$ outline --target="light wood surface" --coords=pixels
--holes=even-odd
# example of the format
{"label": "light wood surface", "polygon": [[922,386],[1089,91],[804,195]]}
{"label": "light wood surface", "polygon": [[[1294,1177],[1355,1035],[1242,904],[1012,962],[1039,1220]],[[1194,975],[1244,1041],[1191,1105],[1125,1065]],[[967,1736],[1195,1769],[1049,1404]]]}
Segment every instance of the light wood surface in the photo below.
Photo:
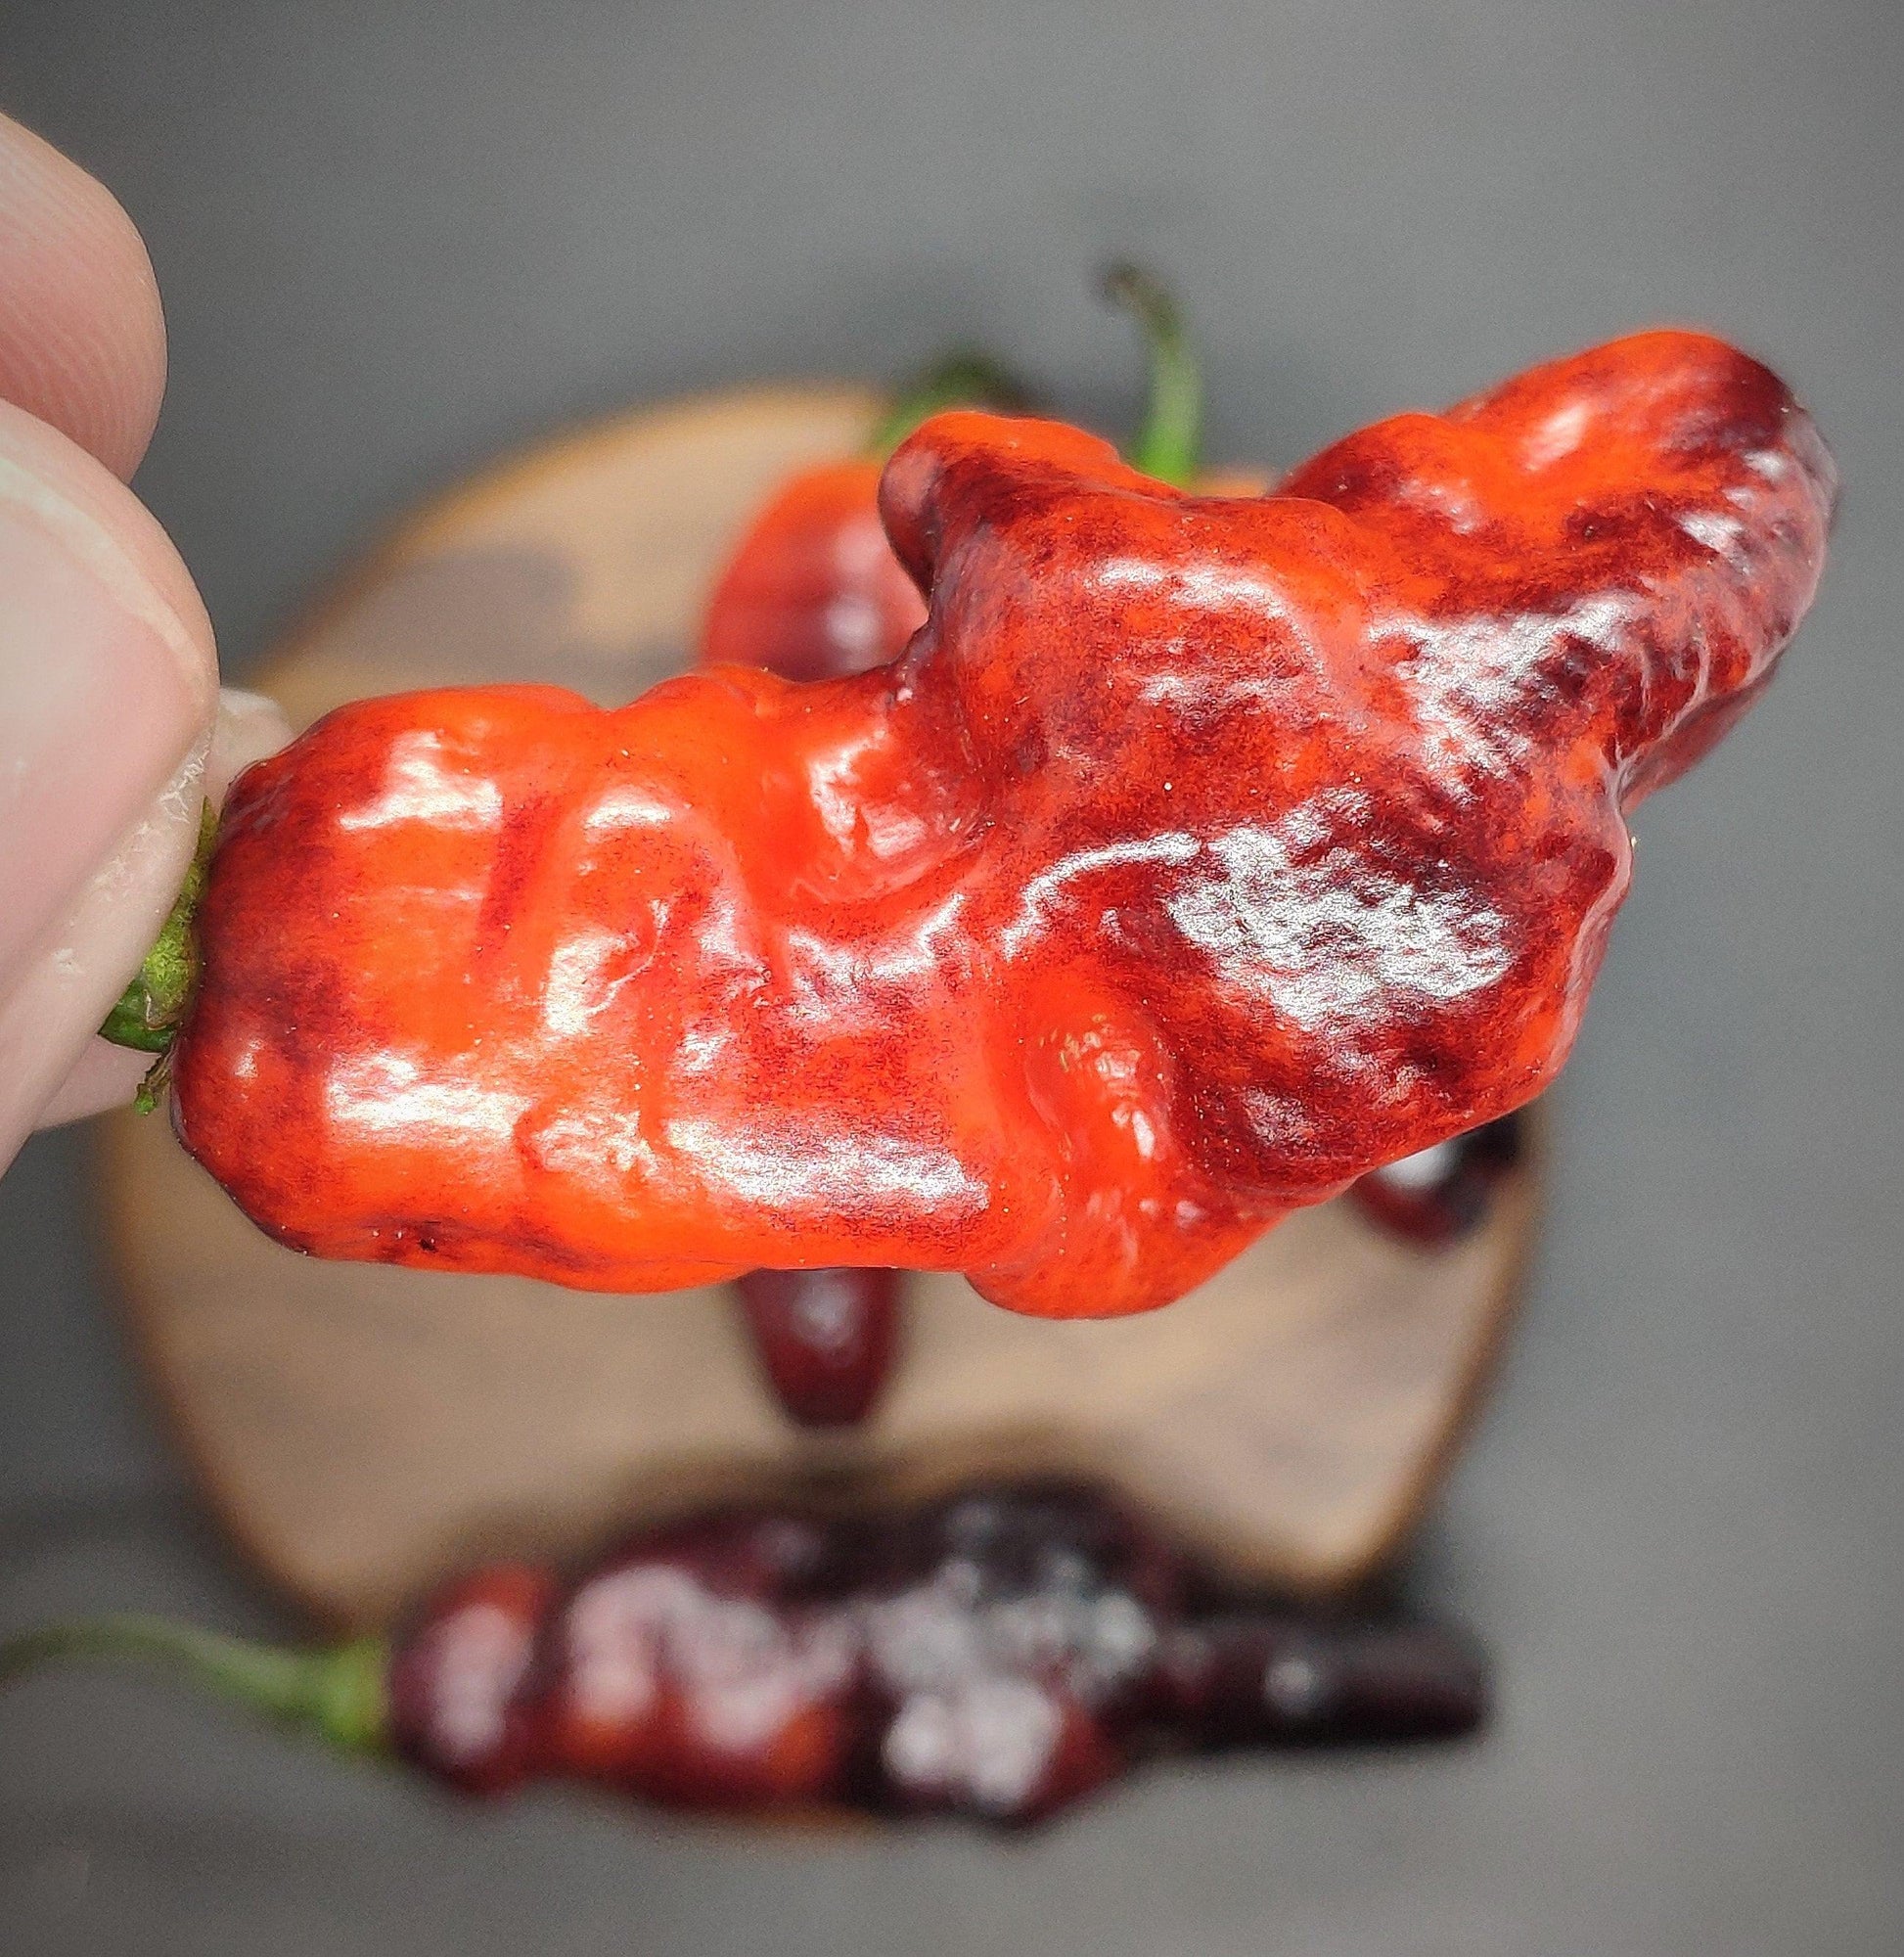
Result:
{"label": "light wood surface", "polygon": [[[1315,1589],[1353,1581],[1389,1554],[1428,1501],[1474,1402],[1511,1313],[1537,1209],[1539,1143],[1477,1233],[1442,1252],[1398,1246],[1339,1203],[1294,1218],[1192,1297],[1159,1313],[1105,1324],[1035,1322],[988,1307],[953,1276],[915,1280],[894,1385],[868,1427],[844,1435],[804,1434],[784,1421],[758,1383],[732,1299],[717,1290],[617,1299],[527,1282],[314,1262],[258,1235],[172,1142],[165,1122],[123,1115],[103,1129],[102,1195],[138,1347],[213,1508],[263,1571],[327,1618],[376,1622],[470,1556],[508,1548],[576,1553],[635,1521],[719,1494],[785,1485],[928,1487],[975,1469],[1055,1467],[1104,1476],[1170,1521],[1190,1542],[1240,1570]],[[562,438],[484,475],[420,513],[290,634],[262,679],[300,724],[351,696],[472,679],[549,678],[612,703],[681,664],[709,583],[745,518],[790,470],[858,444],[880,407],[874,395],[843,387],[741,390],[631,415]]]}

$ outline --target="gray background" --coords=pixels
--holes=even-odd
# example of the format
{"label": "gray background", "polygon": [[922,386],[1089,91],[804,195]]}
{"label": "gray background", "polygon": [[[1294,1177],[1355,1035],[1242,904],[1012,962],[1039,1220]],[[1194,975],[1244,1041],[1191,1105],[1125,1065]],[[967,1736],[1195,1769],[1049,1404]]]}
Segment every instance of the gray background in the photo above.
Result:
{"label": "gray background", "polygon": [[[1659,318],[1711,324],[1775,361],[1819,412],[1849,485],[1821,604],[1773,698],[1692,786],[1644,810],[1640,875],[1564,1093],[1558,1196],[1523,1339],[1431,1535],[1427,1576],[1495,1642],[1505,1710],[1483,1747],[1413,1762],[1243,1766],[1156,1776],[1023,1845],[930,1830],[902,1841],[779,1841],[682,1829],[559,1796],[476,1815],[414,1786],[321,1759],[142,1679],[47,1679],[0,1702],[0,1947],[34,1953],[734,1952],[1347,1953],[1894,1953],[1904,1945],[1900,1779],[1900,1126],[1904,1124],[1904,695],[1895,635],[1904,601],[1903,8],[1640,0],[1129,5],[1129,0],[474,5],[335,0],[249,6],[10,2],[0,20],[0,98],[112,183],[151,240],[172,325],[173,386],[142,486],[201,578],[237,672],[295,598],[406,499],[560,418],[701,385],[792,372],[892,375],[957,337],[990,341],[1081,417],[1125,409],[1134,350],[1089,296],[1087,270],[1113,250],[1154,261],[1189,296],[1210,360],[1217,455],[1280,463],[1380,412],[1446,399],[1540,356]],[[0,1185],[0,1616],[13,1622],[79,1604],[174,1606],[231,1624],[273,1619],[200,1523],[129,1377],[85,1204],[83,1136],[41,1139]]]}

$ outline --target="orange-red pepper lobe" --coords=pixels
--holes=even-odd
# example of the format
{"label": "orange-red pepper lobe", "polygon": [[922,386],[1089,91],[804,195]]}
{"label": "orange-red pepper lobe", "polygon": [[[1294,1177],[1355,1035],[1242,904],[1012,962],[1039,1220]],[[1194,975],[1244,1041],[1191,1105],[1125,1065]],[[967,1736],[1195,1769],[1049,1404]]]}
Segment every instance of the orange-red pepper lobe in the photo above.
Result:
{"label": "orange-red pepper lobe", "polygon": [[1197,498],[1135,476],[1104,443],[1058,426],[957,413],[928,422],[887,466],[883,512],[896,552],[929,599],[929,619],[896,666],[808,687],[732,667],[681,678],[612,713],[549,689],[488,689],[358,703],[240,781],[202,912],[204,989],[176,1055],[176,1115],[185,1142],[265,1228],[317,1253],[534,1274],[607,1290],[664,1288],[762,1265],[958,1267],[1000,1303],[1056,1314],[1135,1310],[1180,1295],[1291,1206],[1530,1099],[1564,1061],[1631,865],[1623,810],[1693,759],[1763,683],[1816,586],[1830,508],[1832,466],[1808,421],[1766,370],[1709,338],[1653,333],[1550,365],[1439,417],[1407,416],[1350,436],[1262,498]]}

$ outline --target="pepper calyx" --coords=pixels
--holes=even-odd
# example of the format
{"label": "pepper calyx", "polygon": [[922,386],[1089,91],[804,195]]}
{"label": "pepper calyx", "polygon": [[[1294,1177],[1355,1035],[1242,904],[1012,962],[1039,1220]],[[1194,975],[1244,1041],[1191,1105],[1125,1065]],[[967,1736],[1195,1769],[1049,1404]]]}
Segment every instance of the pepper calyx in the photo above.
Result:
{"label": "pepper calyx", "polygon": [[218,814],[208,799],[203,807],[197,845],[179,892],[159,934],[136,973],[99,1029],[101,1036],[113,1043],[157,1056],[138,1091],[136,1105],[141,1113],[153,1113],[169,1074],[169,1050],[195,991],[199,969],[196,913],[204,888],[218,826]]}

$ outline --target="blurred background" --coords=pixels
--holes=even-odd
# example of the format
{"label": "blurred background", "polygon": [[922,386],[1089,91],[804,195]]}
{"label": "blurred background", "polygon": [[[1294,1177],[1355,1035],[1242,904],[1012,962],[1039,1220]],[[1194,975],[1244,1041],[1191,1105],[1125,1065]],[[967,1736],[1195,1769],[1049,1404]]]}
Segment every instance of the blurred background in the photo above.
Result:
{"label": "blurred background", "polygon": [[[1709,325],[1772,362],[1818,414],[1847,485],[1824,595],[1777,690],[1692,787],[1645,807],[1636,883],[1559,1105],[1559,1170],[1530,1306],[1499,1394],[1428,1534],[1422,1581],[1481,1630],[1498,1657],[1502,1711],[1480,1747],[1409,1759],[1189,1766],[1150,1776],[1021,1844],[946,1829],[835,1840],[685,1827],[557,1795],[476,1814],[406,1781],[335,1763],[141,1678],[48,1678],[0,1702],[0,1948],[24,1952],[742,1952],[1298,1953],[1890,1953],[1904,1946],[1901,1388],[1904,1384],[1904,684],[1895,620],[1904,614],[1904,14],[1883,0],[1786,8],[1769,0],[1125,5],[1118,0],[492,5],[11,2],[0,22],[0,103],[103,177],[145,232],[166,300],[173,366],[164,419],[138,483],[201,581],[236,677],[293,607],[404,504],[551,425],[678,391],[780,375],[892,379],[959,339],[994,346],[1073,418],[1121,421],[1138,384],[1129,333],[1094,299],[1090,273],[1111,253],[1156,265],[1184,295],[1208,359],[1214,459],[1283,468],[1335,434],[1401,406],[1442,403],[1543,356],[1660,320]],[[40,1138],[0,1184],[0,1601],[9,1616],[131,1604],[287,1629],[204,1522],[134,1379],[88,1201],[86,1134]]]}

